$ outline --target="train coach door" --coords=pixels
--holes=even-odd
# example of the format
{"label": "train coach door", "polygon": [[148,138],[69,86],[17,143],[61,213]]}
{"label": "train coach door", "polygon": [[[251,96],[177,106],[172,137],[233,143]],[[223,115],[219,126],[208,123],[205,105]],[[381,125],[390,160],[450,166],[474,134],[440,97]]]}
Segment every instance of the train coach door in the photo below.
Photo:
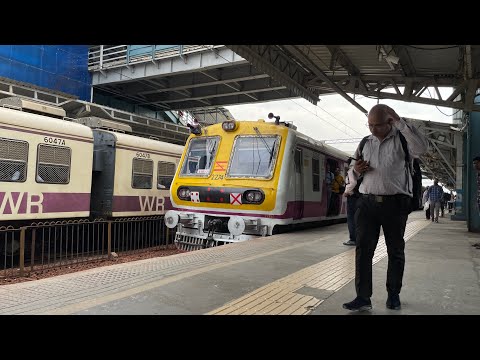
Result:
{"label": "train coach door", "polygon": [[304,202],[304,190],[303,167],[303,153],[302,148],[296,147],[294,157],[295,179],[295,202],[293,219],[299,219],[303,217]]}

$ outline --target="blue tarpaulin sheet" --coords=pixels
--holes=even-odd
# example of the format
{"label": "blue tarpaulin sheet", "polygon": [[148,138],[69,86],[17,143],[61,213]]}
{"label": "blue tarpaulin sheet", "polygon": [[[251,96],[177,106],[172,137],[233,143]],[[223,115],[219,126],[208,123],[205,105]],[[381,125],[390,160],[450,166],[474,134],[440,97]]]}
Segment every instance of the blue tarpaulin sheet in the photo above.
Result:
{"label": "blue tarpaulin sheet", "polygon": [[91,75],[88,71],[88,45],[0,45],[0,76],[11,79],[32,84],[50,89],[64,92],[76,96],[81,100],[90,101],[90,90],[92,82]]}

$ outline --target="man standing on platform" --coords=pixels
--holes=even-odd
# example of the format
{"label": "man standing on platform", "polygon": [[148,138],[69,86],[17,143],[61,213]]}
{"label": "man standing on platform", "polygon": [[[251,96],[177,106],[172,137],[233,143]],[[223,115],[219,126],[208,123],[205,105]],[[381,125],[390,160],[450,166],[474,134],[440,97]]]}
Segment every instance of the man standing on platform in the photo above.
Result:
{"label": "man standing on platform", "polygon": [[[372,282],[372,261],[382,226],[388,254],[388,265],[386,286],[388,294],[386,304],[387,308],[397,310],[401,308],[401,304],[399,294],[401,290],[405,261],[404,249],[405,245],[404,236],[408,215],[411,211],[411,205],[413,194],[412,167],[412,159],[425,153],[428,147],[427,139],[414,127],[410,125],[391,108],[383,104],[376,104],[368,114],[368,126],[372,135],[368,137],[361,152],[359,148],[356,149],[354,166],[350,173],[357,179],[363,174],[363,179],[359,188],[360,196],[355,214],[356,235],[355,284],[357,297],[353,301],[343,304],[343,308],[353,311],[371,310]],[[406,141],[408,154],[405,154],[404,147]]]}

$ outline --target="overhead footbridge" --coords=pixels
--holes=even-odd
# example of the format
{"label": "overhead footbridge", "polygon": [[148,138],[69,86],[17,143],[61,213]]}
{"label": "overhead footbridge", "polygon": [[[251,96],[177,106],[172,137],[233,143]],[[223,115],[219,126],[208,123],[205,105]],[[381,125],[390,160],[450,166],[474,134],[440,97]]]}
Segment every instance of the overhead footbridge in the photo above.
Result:
{"label": "overhead footbridge", "polygon": [[290,76],[298,82],[302,81],[303,73],[299,67],[284,58],[277,60],[284,65],[282,70],[290,73],[288,77],[273,79],[267,72],[251,63],[224,45],[96,45],[89,49],[89,70],[93,73],[92,84],[94,96],[114,96],[136,105],[161,110],[190,110],[208,108],[215,108],[232,105],[307,96],[313,99],[318,97],[318,93],[293,88],[285,83]]}

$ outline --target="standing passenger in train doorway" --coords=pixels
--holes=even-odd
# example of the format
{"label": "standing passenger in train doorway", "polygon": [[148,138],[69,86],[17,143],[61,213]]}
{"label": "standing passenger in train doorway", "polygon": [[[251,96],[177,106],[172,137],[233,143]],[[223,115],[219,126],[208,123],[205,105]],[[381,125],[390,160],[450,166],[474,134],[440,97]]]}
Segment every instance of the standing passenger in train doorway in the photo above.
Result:
{"label": "standing passenger in train doorway", "polygon": [[332,188],[332,184],[334,179],[334,175],[331,171],[330,169],[330,165],[327,161],[326,166],[325,183],[326,187],[327,199],[326,207],[327,211],[327,216],[331,215],[330,214],[331,208]]}
{"label": "standing passenger in train doorway", "polygon": [[338,215],[340,211],[341,201],[341,196],[344,192],[345,188],[345,182],[343,177],[340,172],[340,170],[338,167],[335,169],[334,176],[332,185],[332,189],[330,205],[330,215],[334,216]]}
{"label": "standing passenger in train doorway", "polygon": [[343,304],[343,308],[353,311],[371,310],[372,282],[372,261],[382,226],[388,254],[388,265],[386,287],[388,295],[386,303],[387,308],[397,310],[401,308],[400,296],[405,262],[404,246],[405,248],[404,234],[413,196],[413,187],[411,175],[412,167],[411,160],[408,163],[403,149],[401,135],[406,139],[410,159],[417,157],[426,152],[428,146],[427,139],[414,127],[410,125],[391,108],[383,104],[376,104],[368,114],[368,125],[371,134],[367,139],[360,155],[358,147],[355,153],[354,167],[348,173],[356,179],[362,175],[363,179],[359,188],[360,196],[355,214],[356,237],[355,284],[357,297],[353,300]]}

